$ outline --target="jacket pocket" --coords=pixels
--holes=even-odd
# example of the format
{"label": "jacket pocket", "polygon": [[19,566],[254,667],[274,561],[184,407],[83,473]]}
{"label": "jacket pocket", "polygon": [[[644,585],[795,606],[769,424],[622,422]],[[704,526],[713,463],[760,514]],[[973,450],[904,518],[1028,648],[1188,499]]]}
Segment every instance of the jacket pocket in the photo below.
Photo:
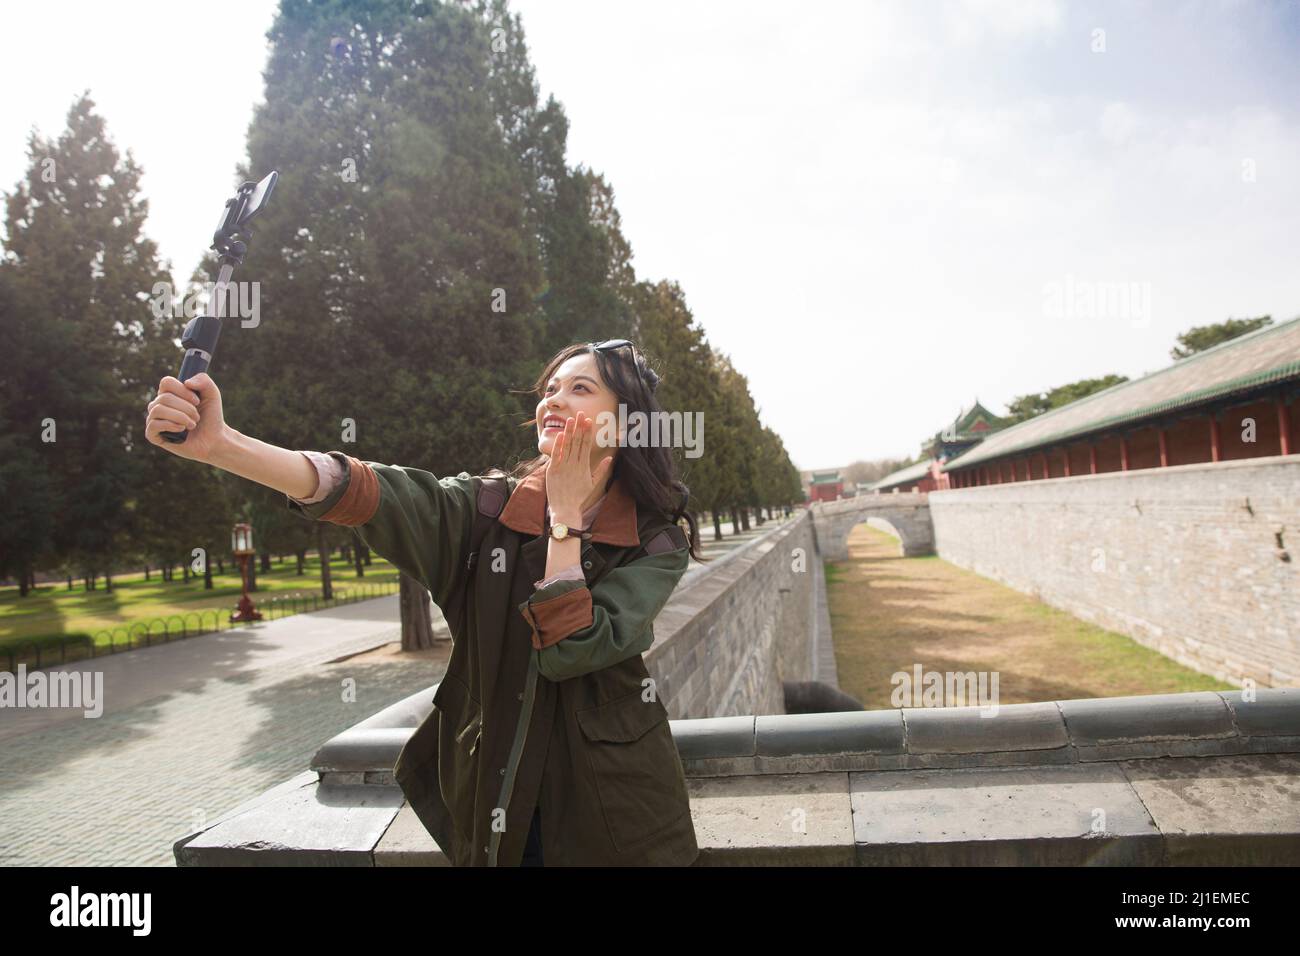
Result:
{"label": "jacket pocket", "polygon": [[467,840],[473,836],[477,773],[481,740],[482,720],[482,705],[472,697],[467,686],[457,677],[449,674],[444,676],[432,700],[440,715],[438,759],[438,776],[440,792],[455,824]]}
{"label": "jacket pocket", "polygon": [[614,846],[622,850],[647,839],[676,822],[689,811],[680,762],[673,740],[666,709],[660,701],[643,701],[639,692],[576,713],[595,778],[600,802]]}

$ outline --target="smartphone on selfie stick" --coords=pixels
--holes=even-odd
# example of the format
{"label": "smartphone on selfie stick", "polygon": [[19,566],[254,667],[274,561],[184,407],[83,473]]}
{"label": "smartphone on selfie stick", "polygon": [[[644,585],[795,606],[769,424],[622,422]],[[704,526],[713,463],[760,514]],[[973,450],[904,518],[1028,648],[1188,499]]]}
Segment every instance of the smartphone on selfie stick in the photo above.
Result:
{"label": "smartphone on selfie stick", "polygon": [[[184,354],[178,378],[182,383],[209,368],[220,332],[222,306],[226,298],[226,290],[235,266],[242,264],[252,230],[247,223],[264,208],[278,178],[278,172],[274,170],[259,182],[246,182],[240,186],[235,196],[227,201],[211,247],[219,253],[219,275],[203,314],[193,317],[183,330],[181,346]],[[161,432],[162,438],[170,443],[185,443],[189,430]]]}

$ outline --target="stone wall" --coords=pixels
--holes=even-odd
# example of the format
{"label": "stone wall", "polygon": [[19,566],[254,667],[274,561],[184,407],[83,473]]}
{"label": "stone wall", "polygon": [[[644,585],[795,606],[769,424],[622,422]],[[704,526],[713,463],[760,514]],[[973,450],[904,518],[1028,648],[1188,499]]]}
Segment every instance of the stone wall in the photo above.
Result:
{"label": "stone wall", "polygon": [[717,560],[719,565],[675,593],[654,623],[656,642],[644,656],[647,668],[661,688],[661,695],[672,719],[784,713],[783,681],[813,681],[817,640],[816,562],[822,560],[815,549],[811,516],[804,510],[759,539]]}
{"label": "stone wall", "polygon": [[1300,682],[1300,454],[931,492],[929,502],[939,557],[1008,585],[1101,626],[1126,635],[1186,665],[1240,687],[1248,677],[1261,686],[1294,686]]}

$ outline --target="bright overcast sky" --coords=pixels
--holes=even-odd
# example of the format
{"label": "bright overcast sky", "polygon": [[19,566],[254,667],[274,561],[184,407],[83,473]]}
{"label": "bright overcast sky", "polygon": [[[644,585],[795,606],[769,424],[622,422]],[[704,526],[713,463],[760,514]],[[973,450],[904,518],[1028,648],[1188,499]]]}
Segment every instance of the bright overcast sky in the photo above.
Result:
{"label": "bright overcast sky", "polygon": [[[542,92],[561,100],[571,122],[568,159],[604,173],[612,184],[640,278],[678,280],[709,339],[747,375],[765,421],[780,433],[800,469],[910,454],[976,396],[997,413],[1016,395],[1107,373],[1135,376],[1165,366],[1175,334],[1193,325],[1267,313],[1279,321],[1300,314],[1296,224],[1300,219],[1300,6],[1294,3],[1062,3],[1031,0],[820,4],[516,0]],[[260,83],[273,2],[50,3],[9,6],[3,16],[10,43],[0,67],[0,187],[9,190],[24,171],[26,130],[57,134],[74,95],[89,87],[116,143],[143,164],[151,211],[148,228],[181,280],[193,269],[228,193]]]}

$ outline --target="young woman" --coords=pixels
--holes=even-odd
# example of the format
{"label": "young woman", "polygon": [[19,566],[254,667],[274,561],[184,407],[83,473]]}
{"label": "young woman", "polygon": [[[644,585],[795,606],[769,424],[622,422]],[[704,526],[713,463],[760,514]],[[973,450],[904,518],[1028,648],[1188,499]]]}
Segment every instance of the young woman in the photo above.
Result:
{"label": "young woman", "polygon": [[[512,471],[439,478],[421,469],[361,460],[342,452],[289,451],[244,435],[224,424],[219,388],[205,372],[183,383],[166,376],[148,407],[147,440],[181,457],[204,462],[282,491],[289,509],[307,518],[355,527],[369,547],[429,589],[451,627],[453,651],[429,715],[402,748],[393,772],[414,811],[453,865],[646,865],[690,865],[698,853],[684,776],[664,706],[641,658],[654,642],[653,622],[698,550],[698,528],[685,508],[688,490],[677,477],[669,448],[627,443],[616,423],[662,411],[654,395],[660,379],[631,342],[617,340],[566,347],[551,359],[535,385],[537,456]],[[169,444],[158,433],[190,428],[185,444]],[[690,541],[677,522],[684,516]]]}

